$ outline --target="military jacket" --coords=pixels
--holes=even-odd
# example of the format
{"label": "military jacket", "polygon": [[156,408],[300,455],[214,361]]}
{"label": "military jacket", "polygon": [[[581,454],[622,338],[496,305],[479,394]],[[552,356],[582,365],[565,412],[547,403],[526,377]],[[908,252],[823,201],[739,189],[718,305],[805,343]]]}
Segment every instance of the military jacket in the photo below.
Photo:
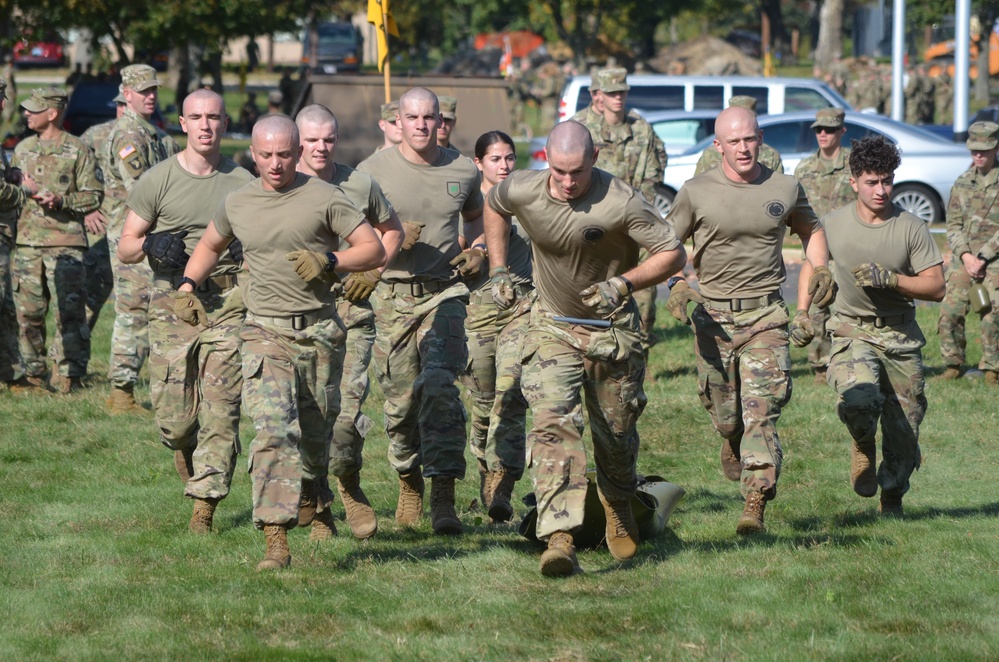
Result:
{"label": "military jacket", "polygon": [[0,147],[0,241],[4,242],[13,247],[16,232],[18,215],[21,207],[29,195],[22,187],[11,182],[13,168],[8,160],[4,150]]}
{"label": "military jacket", "polygon": [[[951,191],[946,220],[948,243],[956,259],[967,252],[977,256],[980,252],[988,256],[992,250],[991,246],[999,235],[999,167],[994,166],[986,175],[980,175],[975,167],[971,167],[957,179]],[[999,262],[991,262],[990,270],[999,269]]]}
{"label": "military jacket", "polygon": [[855,200],[856,195],[850,184],[849,149],[841,147],[836,157],[831,160],[823,159],[818,151],[802,160],[795,169],[794,176],[798,178],[805,190],[812,208],[820,219],[827,214]]}

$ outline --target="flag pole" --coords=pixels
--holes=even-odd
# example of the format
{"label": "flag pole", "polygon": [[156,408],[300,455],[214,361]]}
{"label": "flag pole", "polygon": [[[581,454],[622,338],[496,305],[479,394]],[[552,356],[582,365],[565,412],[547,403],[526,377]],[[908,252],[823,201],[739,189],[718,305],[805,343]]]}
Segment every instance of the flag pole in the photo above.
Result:
{"label": "flag pole", "polygon": [[382,25],[381,30],[383,30],[386,47],[386,54],[383,72],[384,78],[385,104],[391,103],[391,87],[390,78],[391,72],[390,57],[388,56],[389,48],[389,40],[388,27],[389,29],[387,2],[386,0],[380,0],[379,3],[382,14]]}

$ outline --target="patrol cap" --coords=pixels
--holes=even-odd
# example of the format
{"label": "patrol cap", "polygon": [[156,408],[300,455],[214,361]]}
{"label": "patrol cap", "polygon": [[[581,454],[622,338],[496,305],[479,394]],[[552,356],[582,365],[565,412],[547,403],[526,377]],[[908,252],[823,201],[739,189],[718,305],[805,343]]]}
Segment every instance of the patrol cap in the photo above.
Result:
{"label": "patrol cap", "polygon": [[21,103],[21,107],[31,112],[39,112],[49,109],[53,109],[60,110],[65,109],[68,103],[68,94],[63,88],[50,87],[46,88],[37,88],[32,90],[31,95],[28,99]]}
{"label": "patrol cap", "polygon": [[125,98],[123,94],[123,86],[119,86],[118,94],[114,97],[113,102],[116,104],[127,104],[127,100]]}
{"label": "patrol cap", "polygon": [[278,90],[271,90],[268,94],[268,104],[275,105],[283,103],[283,94]]}
{"label": "patrol cap", "polygon": [[124,67],[121,72],[122,85],[137,91],[142,92],[161,85],[157,79],[155,70],[151,66],[143,64],[135,64]]}
{"label": "patrol cap", "polygon": [[626,82],[627,70],[623,68],[605,68],[597,71],[594,78],[595,82],[591,89],[609,93],[630,90],[630,85]]}
{"label": "patrol cap", "polygon": [[811,128],[816,128],[820,127],[836,129],[840,128],[844,125],[845,111],[839,108],[825,108],[816,111],[816,120],[811,124]]}
{"label": "patrol cap", "polygon": [[967,147],[971,150],[988,150],[996,148],[999,143],[999,124],[991,122],[975,122],[968,128],[968,138],[966,142]]}
{"label": "patrol cap", "polygon": [[390,123],[395,123],[398,111],[399,111],[399,101],[393,101],[389,103],[383,104],[380,106],[381,119]]}
{"label": "patrol cap", "polygon": [[443,118],[452,120],[456,119],[456,115],[457,99],[450,96],[439,96],[438,99],[440,112]]}
{"label": "patrol cap", "polygon": [[744,95],[737,95],[729,98],[729,107],[740,107],[745,108],[754,112],[756,111],[758,101],[755,97]]}

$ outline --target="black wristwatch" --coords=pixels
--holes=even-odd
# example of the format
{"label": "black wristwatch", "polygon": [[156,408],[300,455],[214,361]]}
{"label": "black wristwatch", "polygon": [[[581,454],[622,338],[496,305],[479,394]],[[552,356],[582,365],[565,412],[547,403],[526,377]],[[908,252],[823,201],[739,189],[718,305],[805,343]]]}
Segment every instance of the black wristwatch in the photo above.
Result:
{"label": "black wristwatch", "polygon": [[620,275],[616,277],[624,282],[627,288],[629,294],[634,293],[634,286],[632,282],[628,279]]}
{"label": "black wristwatch", "polygon": [[666,281],[666,284],[669,289],[673,289],[674,286],[679,282],[685,282],[684,278],[680,276],[673,276]]}
{"label": "black wristwatch", "polygon": [[325,254],[329,262],[326,268],[326,272],[333,272],[336,268],[338,264],[338,259],[334,252],[326,252]]}
{"label": "black wristwatch", "polygon": [[183,276],[177,286],[178,291],[181,286],[186,283],[191,285],[194,290],[197,290],[198,286],[197,282],[187,276]]}

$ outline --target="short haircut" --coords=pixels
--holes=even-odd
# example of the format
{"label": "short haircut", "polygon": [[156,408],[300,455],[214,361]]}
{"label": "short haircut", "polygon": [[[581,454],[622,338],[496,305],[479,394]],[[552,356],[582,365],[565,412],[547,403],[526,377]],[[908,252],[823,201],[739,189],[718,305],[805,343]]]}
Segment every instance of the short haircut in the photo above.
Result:
{"label": "short haircut", "polygon": [[182,105],[182,114],[187,105],[189,100],[193,102],[198,99],[212,99],[217,100],[220,104],[221,111],[223,116],[227,116],[224,100],[222,96],[212,90],[202,88],[193,91],[186,96]]}
{"label": "short haircut", "polygon": [[338,123],[333,113],[326,107],[320,104],[312,104],[301,109],[297,115],[295,121],[300,130],[304,123],[309,123],[319,125],[327,123],[333,123],[334,133],[338,133]]}
{"label": "short haircut", "polygon": [[901,152],[895,143],[881,135],[871,135],[859,140],[855,139],[851,140],[851,151],[849,159],[850,170],[853,177],[857,178],[866,173],[878,175],[889,175],[895,173],[901,162]]}

